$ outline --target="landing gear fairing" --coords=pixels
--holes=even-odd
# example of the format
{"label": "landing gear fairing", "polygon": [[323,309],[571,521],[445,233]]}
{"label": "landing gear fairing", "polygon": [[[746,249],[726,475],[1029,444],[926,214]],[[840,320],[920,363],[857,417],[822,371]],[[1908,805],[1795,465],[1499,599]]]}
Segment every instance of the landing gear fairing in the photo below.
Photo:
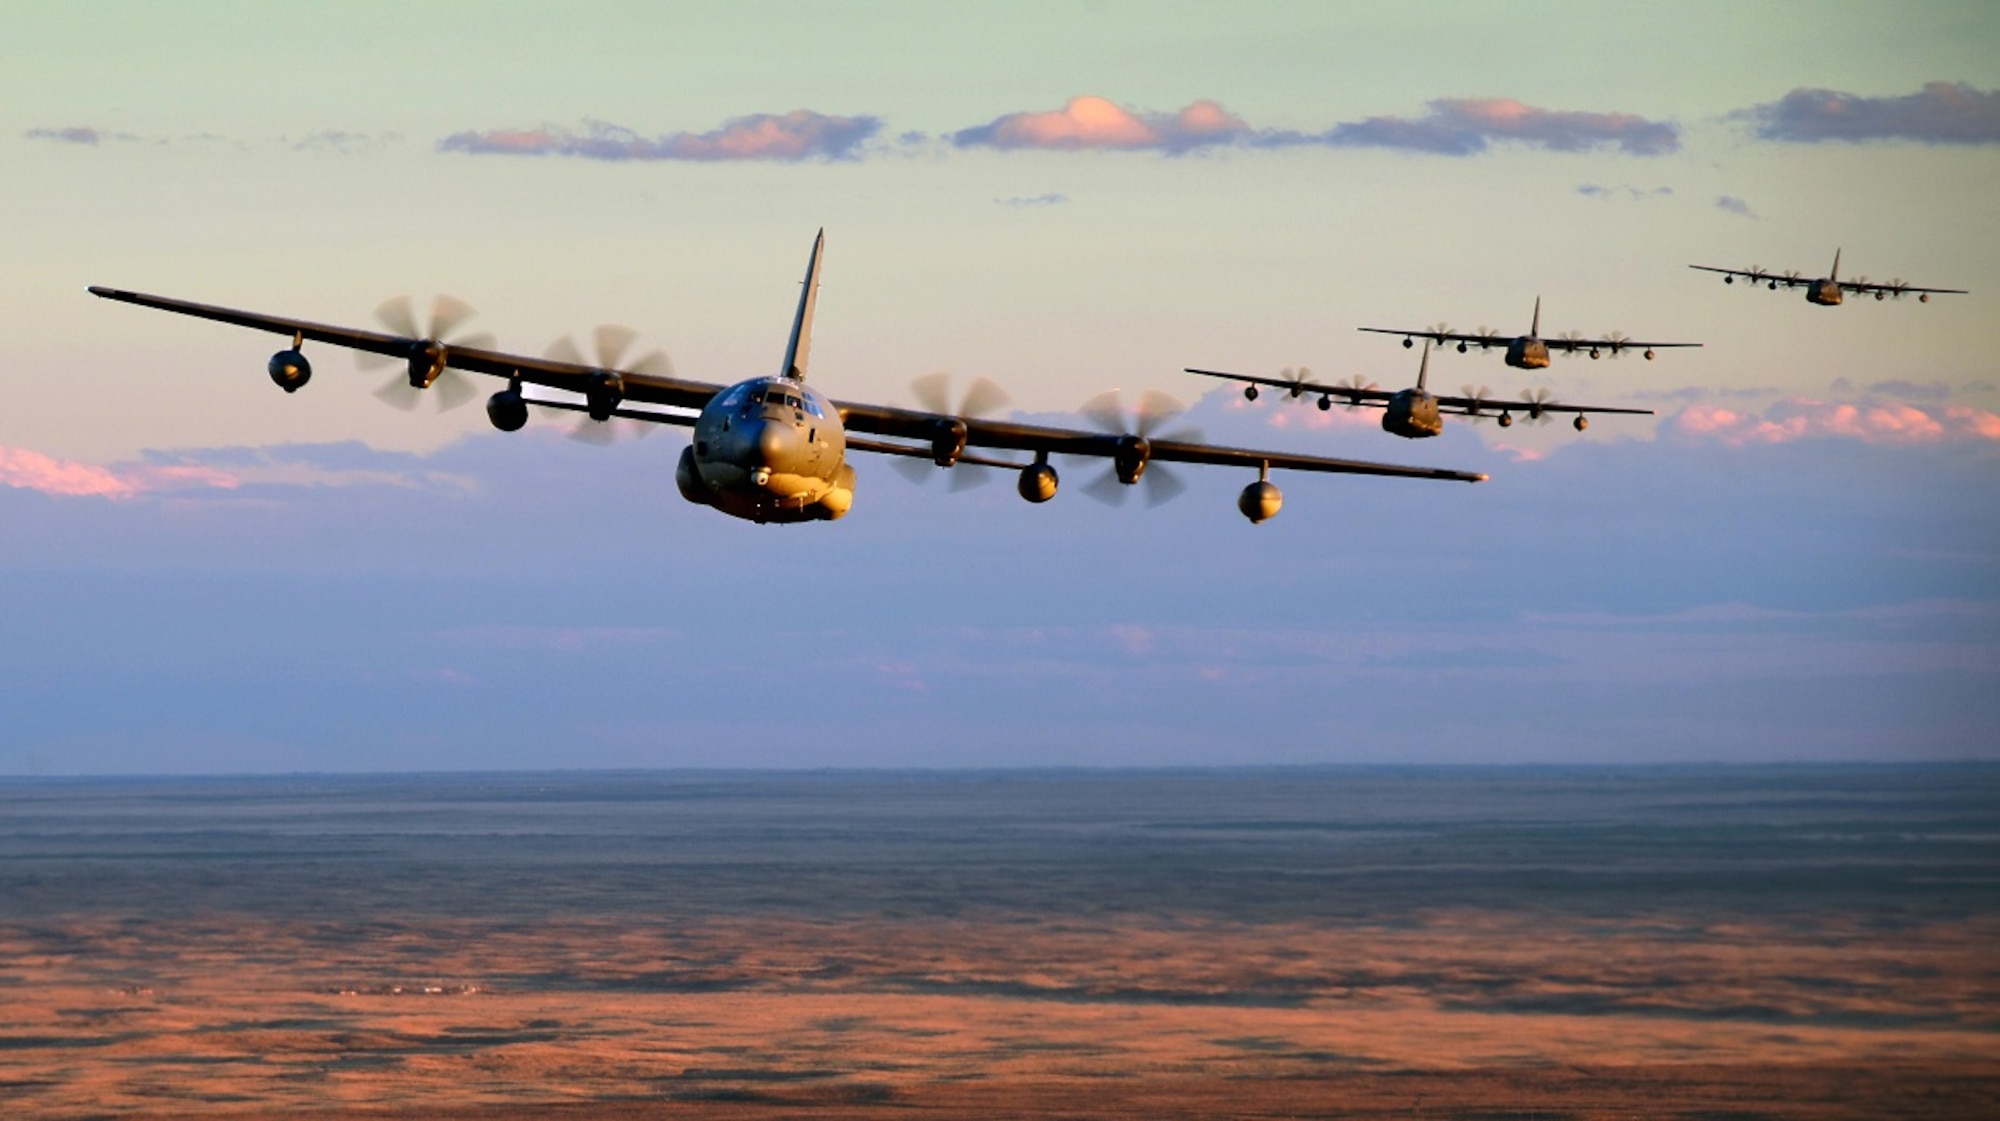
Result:
{"label": "landing gear fairing", "polygon": [[[684,499],[760,524],[834,520],[846,515],[854,501],[856,474],[846,455],[855,451],[929,461],[942,470],[964,465],[1017,470],[1021,497],[1036,504],[1053,498],[1059,485],[1051,454],[1109,459],[1112,497],[1150,477],[1147,489],[1155,500],[1178,493],[1181,484],[1148,464],[1173,462],[1234,467],[1257,473],[1239,498],[1239,508],[1255,523],[1276,514],[1281,501],[1268,476],[1272,469],[1472,482],[1487,478],[1478,473],[1208,445],[1195,436],[1154,435],[1144,409],[1136,424],[1095,432],[831,399],[805,383],[824,244],[823,230],[815,242],[779,373],[726,386],[685,379],[660,369],[620,368],[615,354],[590,364],[574,351],[536,357],[498,352],[487,339],[445,341],[470,311],[441,301],[427,332],[397,315],[392,333],[335,326],[102,287],[88,289],[99,297],[289,336],[292,343],[269,360],[266,373],[289,394],[305,386],[312,372],[303,344],[316,341],[404,363],[408,377],[387,387],[411,403],[434,390],[443,406],[468,399],[459,371],[505,378],[506,386],[487,399],[487,415],[497,429],[514,432],[527,424],[531,406],[585,414],[594,425],[617,419],[693,429],[674,474]],[[526,385],[570,394],[566,400],[528,398]],[[974,449],[1028,454],[1028,462],[990,456]],[[974,413],[970,398],[960,412]]]}

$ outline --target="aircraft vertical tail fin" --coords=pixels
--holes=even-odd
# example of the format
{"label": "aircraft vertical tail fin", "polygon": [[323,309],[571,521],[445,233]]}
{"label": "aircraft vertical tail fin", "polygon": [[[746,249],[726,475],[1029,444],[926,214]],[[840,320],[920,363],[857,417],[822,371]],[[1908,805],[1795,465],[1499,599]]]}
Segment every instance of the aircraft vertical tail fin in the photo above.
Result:
{"label": "aircraft vertical tail fin", "polygon": [[1539,338],[1539,321],[1540,297],[1537,296],[1535,302],[1533,316],[1531,323],[1530,337]]}
{"label": "aircraft vertical tail fin", "polygon": [[1840,256],[1841,251],[1837,247],[1835,257],[1829,275],[1829,279],[1837,281]]}
{"label": "aircraft vertical tail fin", "polygon": [[816,236],[786,351],[782,376],[801,381],[805,380],[811,341],[811,332],[824,244],[824,232],[823,227]]}
{"label": "aircraft vertical tail fin", "polygon": [[1426,340],[1420,361],[1420,369],[1415,388],[1421,393],[1427,390],[1427,380],[1428,358],[1431,347],[1430,341]]}

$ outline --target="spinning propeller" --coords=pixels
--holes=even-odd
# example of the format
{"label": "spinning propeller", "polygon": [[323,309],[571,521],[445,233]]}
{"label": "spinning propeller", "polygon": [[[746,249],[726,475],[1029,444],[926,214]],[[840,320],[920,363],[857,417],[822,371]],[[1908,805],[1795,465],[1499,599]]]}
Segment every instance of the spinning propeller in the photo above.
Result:
{"label": "spinning propeller", "polygon": [[1487,414],[1482,410],[1481,402],[1488,400],[1492,390],[1489,386],[1473,386],[1468,384],[1461,387],[1461,395],[1469,400],[1465,414],[1467,418],[1476,422],[1487,419]]}
{"label": "spinning propeller", "polygon": [[[620,324],[601,324],[592,331],[593,360],[585,356],[571,336],[563,336],[545,348],[543,356],[554,361],[589,367],[600,371],[641,374],[660,377],[674,377],[672,361],[663,349],[653,349],[626,365],[620,363],[640,335],[635,329]],[[599,421],[585,416],[570,433],[572,439],[600,446],[610,444],[624,431],[635,430],[640,437],[648,435],[658,426],[652,423],[629,421],[615,426],[611,421]]]}
{"label": "spinning propeller", "polygon": [[[1161,427],[1186,410],[1184,404],[1159,390],[1147,390],[1128,414],[1116,389],[1093,397],[1078,409],[1081,416],[1103,432],[1124,437],[1129,446],[1140,448],[1155,436],[1171,442],[1202,442],[1202,432],[1190,426],[1163,433]],[[1131,460],[1122,452],[1106,473],[1082,489],[1093,498],[1108,505],[1122,505],[1132,484],[1144,483],[1148,506],[1158,506],[1185,491],[1186,484],[1160,464],[1150,464],[1143,455]]]}
{"label": "spinning propeller", "polygon": [[1368,379],[1362,374],[1357,373],[1342,381],[1334,383],[1338,389],[1348,391],[1345,404],[1350,408],[1357,406],[1360,399],[1359,394],[1379,388],[1378,383]]}
{"label": "spinning propeller", "polygon": [[[493,335],[485,333],[453,337],[476,312],[469,304],[453,296],[440,294],[432,301],[428,328],[420,331],[410,295],[394,296],[375,309],[374,318],[391,332],[421,347],[428,343],[488,350],[496,343]],[[459,371],[446,368],[431,382],[441,411],[457,408],[473,399],[479,390],[471,378]],[[407,374],[400,373],[375,391],[375,397],[405,412],[415,409],[425,390],[411,384]],[[363,370],[378,370],[393,366],[407,367],[412,360],[360,350],[356,352],[357,363]]]}
{"label": "spinning propeller", "polygon": [[1546,423],[1551,417],[1545,408],[1559,403],[1554,396],[1551,389],[1545,387],[1534,390],[1522,390],[1519,395],[1525,403],[1529,418],[1538,423]]}
{"label": "spinning propeller", "polygon": [[[994,415],[1007,407],[1012,400],[1003,388],[984,376],[974,379],[957,399],[957,407],[953,408],[952,374],[940,371],[919,377],[910,383],[911,394],[926,411],[964,419],[980,419]],[[959,491],[982,486],[991,480],[991,468],[978,464],[959,462],[950,467],[950,491]],[[911,482],[921,485],[936,472],[937,464],[922,459],[898,456],[892,459],[891,466]]]}

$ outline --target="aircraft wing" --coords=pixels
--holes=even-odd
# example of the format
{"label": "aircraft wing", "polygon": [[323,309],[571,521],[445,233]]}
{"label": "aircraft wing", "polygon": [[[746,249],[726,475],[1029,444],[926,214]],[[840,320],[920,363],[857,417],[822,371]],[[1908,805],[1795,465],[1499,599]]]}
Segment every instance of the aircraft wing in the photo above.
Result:
{"label": "aircraft wing", "polygon": [[1370,405],[1382,408],[1394,396],[1394,392],[1373,388],[1361,388],[1349,386],[1329,386],[1302,380],[1297,381],[1192,368],[1186,368],[1183,372],[1247,384],[1274,387],[1293,397],[1331,397],[1352,405]]}
{"label": "aircraft wing", "polygon": [[1874,294],[1898,297],[1908,293],[1925,294],[1970,294],[1965,290],[1920,287],[1899,283],[1852,282],[1843,280],[1838,282],[1840,287],[1848,292]]}
{"label": "aircraft wing", "polygon": [[[850,430],[922,442],[914,445],[929,453],[935,440],[951,438],[957,424],[965,425],[965,447],[1110,458],[1127,452],[1129,436],[1006,421],[978,419],[848,402],[835,402]],[[1149,460],[1277,470],[1372,475],[1473,482],[1486,481],[1486,474],[1272,451],[1223,447],[1197,442],[1158,438],[1149,440]],[[862,450],[886,450],[877,446]]]}
{"label": "aircraft wing", "polygon": [[1689,265],[1692,269],[1720,274],[1730,277],[1743,277],[1754,283],[1775,284],[1786,288],[1801,287],[1813,282],[1809,279],[1804,277],[1796,272],[1776,273],[1761,269],[1733,269],[1709,266]]}
{"label": "aircraft wing", "polygon": [[1517,398],[1513,400],[1452,396],[1436,396],[1435,400],[1441,412],[1471,416],[1493,416],[1505,413],[1555,412],[1585,414],[1655,415],[1653,410],[1621,407],[1604,407],[1564,404],[1551,401],[1539,403]]}
{"label": "aircraft wing", "polygon": [[[99,297],[297,338],[402,359],[422,350],[430,340],[245,311],[122,290],[93,286],[88,291]],[[601,368],[581,364],[447,344],[443,346],[447,367],[483,374],[520,378],[522,382],[582,394],[587,392],[591,376]],[[621,375],[626,401],[698,410],[721,386],[678,378],[613,370]]]}
{"label": "aircraft wing", "polygon": [[[88,291],[99,297],[384,356],[406,358],[437,345],[449,368],[496,376],[585,396],[599,367],[479,348],[457,347],[430,340],[240,310],[93,285]],[[965,446],[1103,457],[1117,456],[1129,446],[1121,436],[1012,422],[968,419],[914,410],[835,402],[852,431],[915,440],[908,447],[863,439],[854,444],[857,450],[903,455],[931,453],[940,434],[965,424]],[[1483,482],[1482,474],[1158,440],[1149,445],[1152,460]],[[672,377],[617,371],[624,384],[623,403],[610,414],[641,422],[685,425],[721,386]],[[561,410],[587,411],[587,405],[567,401],[533,400],[532,404]],[[632,402],[683,410],[673,413],[628,408]],[[1005,461],[978,459],[992,466],[1016,466]]]}
{"label": "aircraft wing", "polygon": [[1441,345],[1447,343],[1459,343],[1486,348],[1507,346],[1512,341],[1509,337],[1496,334],[1475,334],[1444,332],[1428,329],[1405,330],[1367,327],[1361,327],[1357,329],[1364,332],[1397,335],[1412,339],[1422,338],[1430,340]]}

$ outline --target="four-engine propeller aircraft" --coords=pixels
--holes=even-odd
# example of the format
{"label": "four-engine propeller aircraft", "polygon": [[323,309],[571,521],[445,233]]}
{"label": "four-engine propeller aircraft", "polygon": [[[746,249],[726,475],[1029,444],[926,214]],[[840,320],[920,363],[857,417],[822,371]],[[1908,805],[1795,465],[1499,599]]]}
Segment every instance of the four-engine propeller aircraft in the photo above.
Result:
{"label": "four-engine propeller aircraft", "polygon": [[[1257,471],[1257,479],[1242,490],[1237,507],[1255,524],[1276,515],[1283,497],[1267,475],[1273,469],[1479,482],[1485,474],[1207,445],[1195,434],[1155,437],[1152,431],[1168,412],[1156,394],[1131,418],[1112,402],[1096,399],[1087,414],[1110,431],[1094,432],[833,400],[804,383],[824,244],[823,230],[815,241],[780,372],[726,386],[684,379],[667,372],[620,369],[608,358],[593,366],[576,354],[532,358],[444,340],[443,314],[434,317],[428,337],[420,337],[413,323],[391,335],[100,287],[88,289],[100,297],[290,336],[292,345],[270,357],[267,374],[288,394],[306,385],[313,370],[302,348],[307,339],[405,361],[411,393],[452,385],[457,370],[505,378],[508,385],[488,398],[485,411],[496,428],[513,432],[527,424],[530,404],[584,413],[598,424],[616,418],[693,428],[674,475],[685,499],[758,523],[833,520],[845,515],[853,503],[856,474],[845,453],[859,451],[929,460],[941,469],[963,464],[1016,469],[1020,496],[1038,504],[1055,496],[1059,480],[1051,454],[1108,458],[1115,483],[1128,487],[1152,478],[1149,497],[1159,502],[1180,489],[1152,464],[1170,462],[1231,466]],[[530,400],[521,392],[527,384],[564,391],[582,400]],[[971,453],[973,447],[1033,454],[1026,463]]]}
{"label": "four-engine propeller aircraft", "polygon": [[1870,283],[1865,276],[1844,281],[1837,278],[1841,252],[1837,249],[1828,277],[1806,280],[1797,269],[1774,273],[1757,266],[1742,270],[1690,264],[1691,269],[1722,274],[1725,284],[1733,284],[1738,276],[1746,278],[1752,287],[1762,282],[1769,289],[1804,287],[1806,301],[1821,306],[1838,306],[1844,302],[1843,294],[1872,295],[1878,301],[1888,298],[1900,299],[1909,292],[1918,294],[1919,302],[1927,303],[1932,294],[1970,294],[1964,290],[1917,287],[1897,278],[1885,283]]}
{"label": "four-engine propeller aircraft", "polygon": [[1549,367],[1551,354],[1557,352],[1567,354],[1586,353],[1595,360],[1606,352],[1617,358],[1628,350],[1640,350],[1648,361],[1654,359],[1656,349],[1700,347],[1701,343],[1651,342],[1633,340],[1615,331],[1599,339],[1591,339],[1573,331],[1548,339],[1539,337],[1539,297],[1537,297],[1529,334],[1508,339],[1488,327],[1473,333],[1454,333],[1448,325],[1440,324],[1425,329],[1409,330],[1360,327],[1360,331],[1404,336],[1403,347],[1411,348],[1418,337],[1441,344],[1454,343],[1459,353],[1466,353],[1472,346],[1485,350],[1504,345],[1506,365],[1522,369],[1540,369]]}
{"label": "four-engine propeller aircraft", "polygon": [[1502,428],[1514,424],[1513,411],[1519,411],[1533,421],[1544,421],[1551,413],[1574,413],[1573,427],[1580,432],[1588,427],[1587,413],[1652,415],[1652,410],[1625,408],[1567,405],[1556,402],[1545,391],[1523,391],[1521,401],[1496,400],[1485,396],[1490,390],[1465,387],[1465,396],[1435,396],[1427,390],[1428,357],[1432,343],[1425,341],[1416,386],[1398,391],[1385,391],[1357,375],[1347,383],[1328,386],[1310,380],[1310,370],[1285,371],[1285,376],[1274,378],[1189,368],[1187,373],[1244,383],[1244,398],[1255,401],[1261,385],[1282,389],[1292,400],[1313,394],[1321,411],[1330,409],[1337,398],[1349,407],[1362,406],[1384,408],[1381,427],[1389,433],[1407,438],[1431,438],[1443,432],[1443,415],[1462,415],[1477,420],[1493,417]]}

